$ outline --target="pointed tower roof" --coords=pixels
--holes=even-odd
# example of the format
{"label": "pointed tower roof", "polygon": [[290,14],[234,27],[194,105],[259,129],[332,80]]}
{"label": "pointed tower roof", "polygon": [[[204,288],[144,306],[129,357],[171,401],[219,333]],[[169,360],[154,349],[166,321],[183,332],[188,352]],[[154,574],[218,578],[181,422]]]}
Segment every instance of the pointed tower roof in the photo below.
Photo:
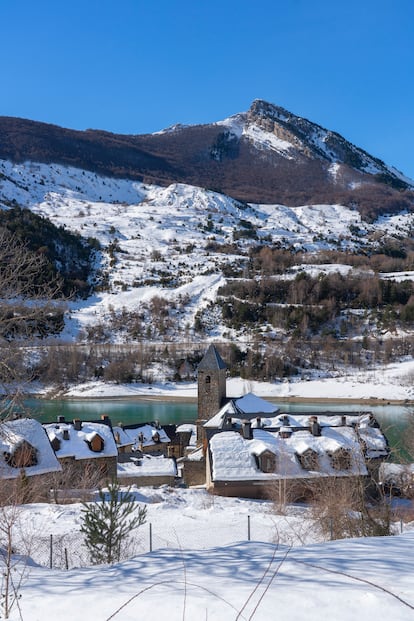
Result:
{"label": "pointed tower roof", "polygon": [[227,369],[227,366],[221,357],[217,350],[212,343],[208,348],[198,367],[198,370],[205,371],[215,371],[220,370]]}

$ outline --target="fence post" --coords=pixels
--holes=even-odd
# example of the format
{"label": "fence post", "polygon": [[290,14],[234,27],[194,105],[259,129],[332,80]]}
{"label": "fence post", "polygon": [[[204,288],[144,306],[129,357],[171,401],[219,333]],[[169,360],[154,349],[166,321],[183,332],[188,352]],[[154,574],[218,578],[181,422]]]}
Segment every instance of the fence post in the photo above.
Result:
{"label": "fence post", "polygon": [[65,562],[65,567],[67,571],[69,567],[68,566],[68,552],[66,547],[64,548]]}
{"label": "fence post", "polygon": [[50,538],[50,546],[49,561],[49,565],[50,569],[52,569],[53,563],[53,536],[51,533]]}
{"label": "fence post", "polygon": [[250,520],[250,515],[247,516],[248,526],[248,541],[252,540],[251,539],[251,535]]}
{"label": "fence post", "polygon": [[153,524],[149,523],[149,544],[150,552],[152,552],[152,525]]}

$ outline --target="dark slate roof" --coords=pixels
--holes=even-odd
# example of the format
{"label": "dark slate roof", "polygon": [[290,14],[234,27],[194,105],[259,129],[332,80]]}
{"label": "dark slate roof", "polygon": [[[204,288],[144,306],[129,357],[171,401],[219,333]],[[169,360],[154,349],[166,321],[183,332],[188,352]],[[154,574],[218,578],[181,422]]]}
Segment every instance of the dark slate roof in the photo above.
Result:
{"label": "dark slate roof", "polygon": [[227,369],[227,366],[223,360],[213,344],[211,344],[207,350],[203,358],[198,366],[198,370],[205,371],[214,371],[218,370]]}

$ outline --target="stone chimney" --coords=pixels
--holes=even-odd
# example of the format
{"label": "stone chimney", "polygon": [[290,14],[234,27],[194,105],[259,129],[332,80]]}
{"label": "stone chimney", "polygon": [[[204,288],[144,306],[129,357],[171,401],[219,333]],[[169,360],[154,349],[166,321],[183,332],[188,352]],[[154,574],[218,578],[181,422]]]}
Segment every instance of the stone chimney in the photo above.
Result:
{"label": "stone chimney", "polygon": [[74,419],[73,422],[73,427],[76,431],[80,431],[82,428],[82,423],[80,419]]}
{"label": "stone chimney", "polygon": [[252,439],[253,437],[252,429],[251,425],[251,421],[247,420],[243,420],[241,424],[242,426],[242,435],[244,439]]}
{"label": "stone chimney", "polygon": [[310,431],[313,436],[317,437],[321,436],[321,427],[318,421],[318,420],[317,416],[311,416],[309,419],[309,425]]}

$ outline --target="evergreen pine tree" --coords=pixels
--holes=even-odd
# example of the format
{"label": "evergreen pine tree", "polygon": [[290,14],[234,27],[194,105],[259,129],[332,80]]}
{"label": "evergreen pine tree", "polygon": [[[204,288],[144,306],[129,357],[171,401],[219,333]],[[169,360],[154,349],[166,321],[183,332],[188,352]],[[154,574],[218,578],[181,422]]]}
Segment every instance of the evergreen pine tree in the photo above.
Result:
{"label": "evergreen pine tree", "polygon": [[81,532],[85,535],[85,543],[88,549],[93,564],[112,563],[120,560],[122,552],[131,531],[144,523],[146,518],[146,506],[137,507],[130,489],[121,492],[120,485],[116,480],[108,484],[106,491],[99,489],[99,500],[92,503],[83,503]]}

